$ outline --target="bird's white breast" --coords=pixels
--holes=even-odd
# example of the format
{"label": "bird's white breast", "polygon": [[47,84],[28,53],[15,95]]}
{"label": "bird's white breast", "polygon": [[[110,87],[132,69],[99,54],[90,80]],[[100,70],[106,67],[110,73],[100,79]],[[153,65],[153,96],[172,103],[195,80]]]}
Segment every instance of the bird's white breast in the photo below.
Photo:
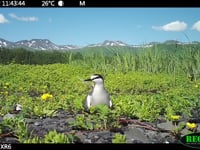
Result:
{"label": "bird's white breast", "polygon": [[109,96],[109,95],[105,89],[99,86],[95,86],[93,90],[92,97],[91,105],[92,103],[92,105],[101,104],[109,104],[109,99],[110,101]]}

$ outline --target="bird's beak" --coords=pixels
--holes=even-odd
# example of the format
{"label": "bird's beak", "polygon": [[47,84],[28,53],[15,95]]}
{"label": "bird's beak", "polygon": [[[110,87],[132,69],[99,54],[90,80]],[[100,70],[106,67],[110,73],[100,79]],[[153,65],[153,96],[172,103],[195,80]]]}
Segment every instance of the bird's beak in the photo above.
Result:
{"label": "bird's beak", "polygon": [[83,80],[86,81],[93,81],[90,79],[85,79],[87,80]]}

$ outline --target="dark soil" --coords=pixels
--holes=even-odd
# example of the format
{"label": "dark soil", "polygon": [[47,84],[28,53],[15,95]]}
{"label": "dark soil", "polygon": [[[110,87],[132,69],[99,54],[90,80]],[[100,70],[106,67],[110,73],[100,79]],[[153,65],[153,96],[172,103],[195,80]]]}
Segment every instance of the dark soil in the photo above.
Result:
{"label": "dark soil", "polygon": [[[73,115],[63,110],[59,110],[56,114],[56,116],[55,117],[37,118],[26,118],[25,120],[28,125],[28,130],[32,135],[37,136],[43,138],[45,134],[46,134],[50,131],[55,130],[59,133],[62,133],[67,134],[73,132],[77,138],[76,139],[75,143],[112,143],[112,140],[116,132],[117,133],[124,134],[126,137],[126,143],[179,143],[179,139],[178,139],[172,134],[173,126],[171,122],[160,122],[156,124],[150,123],[141,122],[137,120],[125,119],[126,118],[121,119],[122,124],[123,122],[123,127],[119,129],[99,130],[82,130],[74,129],[70,126],[69,122],[75,121],[75,115]],[[17,139],[18,138],[11,135],[7,135],[0,138],[0,143],[19,143]],[[0,121],[1,122],[3,118],[1,118]]]}

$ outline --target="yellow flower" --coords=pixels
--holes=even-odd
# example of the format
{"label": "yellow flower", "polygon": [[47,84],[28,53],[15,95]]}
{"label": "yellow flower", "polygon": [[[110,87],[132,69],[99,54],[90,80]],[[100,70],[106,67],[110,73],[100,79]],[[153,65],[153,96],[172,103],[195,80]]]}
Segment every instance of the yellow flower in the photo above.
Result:
{"label": "yellow flower", "polygon": [[180,118],[180,116],[178,115],[172,115],[171,118],[173,120],[179,120]]}
{"label": "yellow flower", "polygon": [[197,127],[198,126],[194,123],[191,123],[187,122],[186,125],[189,129],[193,129]]}
{"label": "yellow flower", "polygon": [[41,98],[43,100],[47,100],[52,98],[54,96],[50,95],[52,94],[46,93],[42,95]]}
{"label": "yellow flower", "polygon": [[20,99],[25,99],[25,97],[23,96],[21,96]]}

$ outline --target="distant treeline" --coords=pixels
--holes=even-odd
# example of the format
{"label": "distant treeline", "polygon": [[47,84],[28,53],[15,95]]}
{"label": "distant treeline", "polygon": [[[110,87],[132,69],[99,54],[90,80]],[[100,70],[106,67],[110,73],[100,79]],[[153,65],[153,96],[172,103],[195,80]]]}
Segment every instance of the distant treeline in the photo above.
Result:
{"label": "distant treeline", "polygon": [[69,61],[69,59],[71,59],[70,61],[74,59],[82,59],[83,56],[78,52],[73,53],[68,51],[55,51],[57,50],[49,51],[32,51],[21,48],[15,49],[0,48],[0,63],[3,64],[15,63],[18,64],[37,64],[41,65],[44,64],[63,63],[68,63]]}

